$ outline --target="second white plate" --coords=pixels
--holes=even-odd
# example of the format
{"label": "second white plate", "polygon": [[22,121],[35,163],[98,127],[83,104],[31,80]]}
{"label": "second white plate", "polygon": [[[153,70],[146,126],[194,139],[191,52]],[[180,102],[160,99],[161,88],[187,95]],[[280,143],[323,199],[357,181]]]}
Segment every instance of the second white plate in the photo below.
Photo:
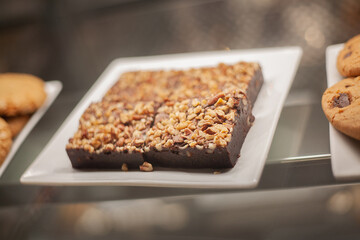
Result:
{"label": "second white plate", "polygon": [[[331,162],[333,174],[334,174],[335,178],[347,180],[360,179],[360,142],[336,130],[329,122],[330,138]],[[344,78],[339,73],[336,67],[337,56],[339,52],[343,47],[343,44],[336,44],[328,47],[326,51],[326,61],[327,83],[329,87],[340,81]]]}
{"label": "second white plate", "polygon": [[[181,187],[200,188],[249,188],[254,187],[258,184],[284,102],[296,72],[302,53],[301,47],[285,47],[281,48],[246,50],[240,50],[194,53],[119,59],[113,61],[69,116],[45,148],[23,175],[21,179],[21,183],[32,184],[55,185],[116,185],[139,186]],[[199,172],[169,169],[151,172],[131,171],[127,172],[115,171],[80,171],[72,168],[68,157],[65,151],[65,146],[68,140],[74,133],[78,126],[78,120],[83,112],[91,102],[100,100],[105,93],[118,79],[121,73],[133,70],[164,69],[186,69],[191,67],[214,66],[221,62],[228,63],[233,63],[240,61],[255,61],[261,64],[265,81],[254,107],[253,112],[256,119],[246,138],[241,151],[241,156],[234,168],[219,174],[214,174],[210,172]]]}

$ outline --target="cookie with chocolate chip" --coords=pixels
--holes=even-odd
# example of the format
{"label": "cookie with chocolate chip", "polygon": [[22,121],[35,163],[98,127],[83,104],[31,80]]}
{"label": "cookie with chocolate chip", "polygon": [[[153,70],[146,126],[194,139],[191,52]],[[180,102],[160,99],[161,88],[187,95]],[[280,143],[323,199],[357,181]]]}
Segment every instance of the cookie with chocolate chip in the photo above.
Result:
{"label": "cookie with chocolate chip", "polygon": [[360,35],[357,35],[349,40],[345,45],[343,49],[340,52],[337,59],[337,68],[340,74],[346,77],[353,77],[360,76]]}
{"label": "cookie with chocolate chip", "polygon": [[349,136],[358,140],[360,140],[360,76],[355,78],[348,78],[341,81],[332,86],[325,91],[322,97],[322,107],[325,114],[330,123],[338,130]]}

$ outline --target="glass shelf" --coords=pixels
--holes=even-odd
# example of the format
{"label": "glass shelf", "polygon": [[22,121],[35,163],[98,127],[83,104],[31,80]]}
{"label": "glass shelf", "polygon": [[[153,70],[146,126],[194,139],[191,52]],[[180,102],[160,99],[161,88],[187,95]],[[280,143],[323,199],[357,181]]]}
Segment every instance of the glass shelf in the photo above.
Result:
{"label": "glass shelf", "polygon": [[[322,94],[326,87],[325,60],[325,50],[327,46],[342,42],[359,33],[360,26],[359,1],[354,0],[342,1],[330,0],[308,1],[219,1],[209,0],[187,1],[134,1],[130,0],[78,1],[34,1],[30,4],[15,1],[4,1],[0,8],[0,72],[28,72],[47,80],[60,79],[64,87],[62,92],[23,143],[0,179],[0,239],[212,239],[360,239],[360,185],[357,181],[340,182],[334,178],[331,169],[328,122],[322,112],[320,103]],[[88,186],[84,187],[57,187],[21,185],[19,181],[21,175],[37,156],[82,97],[113,59],[121,57],[157,55],[186,52],[209,51],[228,49],[246,49],[282,46],[301,46],[304,51],[302,60],[279,120],[267,161],[258,188],[245,190],[231,189],[223,190],[140,187]]]}

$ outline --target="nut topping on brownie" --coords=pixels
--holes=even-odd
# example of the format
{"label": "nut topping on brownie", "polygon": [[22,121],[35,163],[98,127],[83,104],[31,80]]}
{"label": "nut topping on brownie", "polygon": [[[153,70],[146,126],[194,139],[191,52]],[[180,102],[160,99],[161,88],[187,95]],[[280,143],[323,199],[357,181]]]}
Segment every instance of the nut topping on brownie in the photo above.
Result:
{"label": "nut topping on brownie", "polygon": [[155,106],[154,102],[141,102],[134,104],[124,103],[120,102],[116,103],[104,102],[98,102],[90,105],[80,119],[78,131],[75,134],[73,138],[69,140],[69,144],[67,145],[67,149],[74,148],[81,148],[91,153],[95,152],[96,153],[113,151],[120,152],[125,151],[130,153],[135,152],[142,152],[142,147],[144,143],[146,131],[152,123],[155,110]]}
{"label": "nut topping on brownie", "polygon": [[208,152],[212,152],[216,146],[224,147],[231,141],[231,135],[235,121],[235,116],[240,100],[245,105],[247,101],[242,92],[234,91],[226,94],[220,93],[209,100],[203,99],[204,100],[192,99],[185,100],[176,103],[172,106],[163,105],[158,110],[158,114],[161,118],[156,117],[154,125],[147,133],[147,135],[145,151],[150,151],[150,147],[153,147],[160,151],[164,148],[168,148],[176,145],[181,149],[185,149],[188,147],[200,149],[207,148]]}
{"label": "nut topping on brownie", "polygon": [[[119,80],[107,93],[103,99],[107,101],[123,101],[127,102],[148,101],[155,101],[161,103],[167,100],[175,101],[181,101],[189,98],[206,97],[213,94],[233,88],[241,89],[249,95],[256,94],[248,91],[251,82],[257,73],[262,73],[258,63],[239,62],[233,65],[228,65],[222,63],[215,67],[211,67],[195,68],[187,70],[151,71],[143,71],[129,72],[122,74]],[[260,87],[262,83],[262,76],[259,75],[256,88]],[[254,101],[257,96],[249,96],[250,101]]]}
{"label": "nut topping on brownie", "polygon": [[[210,167],[230,167],[234,165],[240,152],[240,148],[244,139],[254,120],[254,118],[251,113],[251,106],[247,104],[247,99],[245,94],[239,90],[232,90],[224,93],[222,92],[212,97],[205,99],[189,99],[177,102],[172,106],[163,105],[157,111],[161,117],[156,117],[153,127],[148,130],[144,147],[146,160],[156,166],[165,166],[203,168]],[[214,157],[210,156],[214,153]]]}

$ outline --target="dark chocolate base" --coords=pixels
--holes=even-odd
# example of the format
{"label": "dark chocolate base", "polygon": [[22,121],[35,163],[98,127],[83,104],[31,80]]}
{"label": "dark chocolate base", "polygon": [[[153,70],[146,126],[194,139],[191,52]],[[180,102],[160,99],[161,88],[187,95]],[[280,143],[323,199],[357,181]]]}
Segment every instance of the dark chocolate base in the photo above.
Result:
{"label": "dark chocolate base", "polygon": [[139,167],[144,161],[142,153],[121,153],[117,152],[101,153],[100,154],[94,153],[90,153],[82,149],[66,149],[67,153],[71,161],[73,168],[82,169],[87,169],[85,168],[92,169],[96,168],[99,169],[121,169],[123,162],[127,164],[128,169],[139,169]]}
{"label": "dark chocolate base", "polygon": [[258,69],[254,74],[254,75],[250,82],[246,92],[247,96],[251,103],[252,108],[253,107],[264,81],[261,69]]}
{"label": "dark chocolate base", "polygon": [[240,110],[236,117],[236,123],[233,130],[231,140],[227,147],[218,147],[211,153],[207,153],[206,149],[188,148],[182,150],[176,147],[159,151],[153,148],[148,152],[144,153],[144,160],[155,166],[171,168],[192,168],[196,169],[205,168],[211,168],[215,169],[224,168],[232,168],[236,163],[240,155],[240,150],[247,134],[251,126],[248,122],[248,117],[253,121],[254,119],[250,110]]}
{"label": "dark chocolate base", "polygon": [[233,166],[230,160],[230,156],[226,148],[219,148],[215,149],[213,153],[208,153],[204,150],[199,150],[195,148],[190,148],[184,149],[185,150],[173,149],[164,149],[160,152],[155,149],[151,149],[150,152],[144,153],[145,161],[149,162],[155,167],[178,168],[189,168],[193,169],[206,168],[229,168]]}

